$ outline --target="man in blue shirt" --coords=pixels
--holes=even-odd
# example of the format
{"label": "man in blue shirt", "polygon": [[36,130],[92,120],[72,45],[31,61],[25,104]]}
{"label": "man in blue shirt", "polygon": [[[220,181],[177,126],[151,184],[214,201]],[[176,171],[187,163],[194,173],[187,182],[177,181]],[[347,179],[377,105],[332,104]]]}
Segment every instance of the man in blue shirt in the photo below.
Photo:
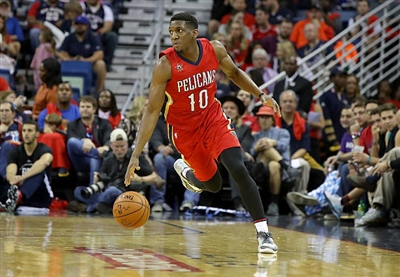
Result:
{"label": "man in blue shirt", "polygon": [[39,126],[42,131],[44,127],[45,119],[47,114],[55,113],[60,114],[63,120],[62,124],[64,131],[67,126],[69,122],[73,121],[76,119],[80,118],[79,108],[75,105],[71,103],[72,97],[72,90],[71,85],[67,82],[63,82],[58,85],[57,96],[57,103],[49,103],[45,109],[39,114],[38,121]]}
{"label": "man in blue shirt", "polygon": [[77,16],[75,19],[75,32],[66,37],[62,45],[59,50],[59,54],[62,60],[66,61],[69,60],[85,61],[93,63],[93,69],[97,75],[97,91],[101,91],[104,87],[104,83],[106,75],[106,65],[103,60],[104,54],[101,44],[100,39],[98,35],[93,33],[89,28],[90,21],[84,16]]}

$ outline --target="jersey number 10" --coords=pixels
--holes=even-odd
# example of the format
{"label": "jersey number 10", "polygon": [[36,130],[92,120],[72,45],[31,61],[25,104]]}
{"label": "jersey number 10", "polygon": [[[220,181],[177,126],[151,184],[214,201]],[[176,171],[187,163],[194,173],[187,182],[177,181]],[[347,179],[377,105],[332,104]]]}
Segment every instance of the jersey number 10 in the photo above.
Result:
{"label": "jersey number 10", "polygon": [[[201,90],[198,96],[199,108],[204,109],[208,106],[208,94],[206,89],[202,90]],[[195,97],[195,93],[193,93],[188,96],[188,97],[190,100],[190,108],[191,112],[194,112],[195,110],[195,105],[196,101]]]}

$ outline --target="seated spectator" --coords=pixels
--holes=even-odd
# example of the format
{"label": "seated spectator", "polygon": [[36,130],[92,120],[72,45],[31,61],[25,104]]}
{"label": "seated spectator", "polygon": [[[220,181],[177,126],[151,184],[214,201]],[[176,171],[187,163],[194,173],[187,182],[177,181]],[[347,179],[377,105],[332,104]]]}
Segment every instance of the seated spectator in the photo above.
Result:
{"label": "seated spectator", "polygon": [[271,24],[276,25],[280,24],[282,21],[286,19],[291,20],[293,19],[293,15],[292,12],[284,7],[281,7],[280,2],[281,1],[275,0],[259,0],[260,4],[260,5],[264,5],[270,12],[269,21]]}
{"label": "seated spectator", "polygon": [[83,13],[83,9],[81,5],[78,1],[71,1],[66,3],[64,8],[65,16],[61,26],[60,29],[65,33],[71,34],[74,30],[74,26],[73,28],[75,18]]}
{"label": "seated spectator", "polygon": [[310,109],[312,103],[313,95],[314,95],[311,82],[304,78],[299,75],[300,72],[297,63],[296,56],[290,56],[286,58],[284,65],[284,69],[286,72],[286,78],[276,83],[273,94],[273,98],[277,101],[279,101],[281,93],[286,90],[291,90],[295,92],[298,104],[296,109],[303,112],[308,113]]}
{"label": "seated spectator", "polygon": [[2,91],[10,90],[10,87],[7,81],[7,80],[0,76],[0,95]]}
{"label": "seated spectator", "polygon": [[69,158],[74,169],[81,172],[90,172],[90,181],[88,185],[93,184],[94,176],[94,172],[98,172],[102,161],[107,151],[109,151],[109,140],[111,131],[111,127],[108,121],[94,116],[97,109],[97,100],[91,96],[82,96],[79,101],[79,110],[81,118],[69,122],[67,133],[67,149]]}
{"label": "seated spectator", "polygon": [[[275,76],[279,74],[274,70],[268,67],[269,60],[270,58],[267,52],[263,49],[257,49],[253,52],[252,57],[252,59],[254,67],[252,68],[248,68],[247,71],[250,76],[257,86],[261,86],[261,85],[275,77]],[[274,92],[275,84],[273,83],[266,88],[269,95],[270,94]]]}
{"label": "seated spectator", "polygon": [[378,83],[378,88],[377,86],[378,92],[378,103],[381,105],[385,103],[392,103],[397,106],[396,107],[400,108],[400,101],[396,100],[393,99],[393,91],[392,86],[389,81],[390,80],[385,79]]}
{"label": "seated spectator", "polygon": [[7,163],[7,180],[4,184],[0,185],[0,202],[4,203],[7,212],[13,213],[18,205],[40,208],[48,208],[52,201],[53,195],[50,184],[51,179],[51,165],[53,158],[51,149],[45,145],[36,141],[39,134],[39,127],[35,121],[26,121],[22,127],[22,134],[24,139],[24,143],[11,150],[8,156]]}
{"label": "seated spectator", "polygon": [[287,130],[274,127],[274,113],[271,107],[262,106],[256,114],[261,129],[260,132],[254,135],[254,143],[252,148],[252,152],[258,161],[260,161],[264,166],[264,172],[267,184],[271,194],[271,202],[267,209],[266,214],[275,216],[279,215],[279,208],[278,206],[280,189],[282,180],[284,181],[288,179],[288,170],[290,166],[290,135]]}
{"label": "seated spectator", "polygon": [[351,75],[347,75],[346,79],[346,83],[344,89],[344,94],[348,100],[352,103],[353,103],[355,99],[359,96],[360,96],[360,90],[358,78],[353,74],[349,74]]}
{"label": "seated spectator", "polygon": [[91,30],[96,34],[100,36],[102,45],[103,47],[104,55],[103,59],[106,65],[107,71],[111,71],[111,67],[114,54],[118,41],[118,37],[116,33],[112,31],[114,22],[114,17],[113,12],[110,7],[102,3],[98,0],[88,0],[84,2],[81,2],[84,14],[89,21]]}
{"label": "seated spectator", "polygon": [[243,12],[244,13],[243,24],[248,27],[251,32],[256,22],[255,21],[254,15],[247,12],[246,11],[247,5],[245,0],[231,0],[231,3],[232,9],[229,14],[224,15],[221,20],[221,24],[226,24],[232,16],[239,12]]}
{"label": "seated spectator", "polygon": [[1,0],[0,3],[0,15],[4,16],[6,19],[6,27],[7,33],[10,37],[12,41],[17,41],[21,43],[24,41],[24,35],[20,24],[18,18],[13,16],[12,9],[11,5],[9,0]]}
{"label": "seated spectator", "polygon": [[293,23],[289,20],[287,19],[283,19],[281,23],[278,26],[278,35],[268,35],[264,37],[261,41],[261,45],[262,44],[264,48],[271,57],[271,66],[274,70],[279,71],[279,67],[278,60],[276,56],[277,48],[277,44],[280,42],[286,41],[290,41],[290,35],[292,31],[293,27]]}
{"label": "seated spectator", "polygon": [[[243,24],[235,22],[236,23],[232,23],[231,27],[230,32],[227,38],[227,50],[233,58],[234,61],[238,67],[240,67],[244,65],[244,61],[247,54],[250,41],[246,38],[244,26]],[[242,1],[240,0],[235,0],[238,1]]]}
{"label": "seated spectator", "polygon": [[41,130],[43,130],[45,123],[45,119],[48,114],[56,113],[56,114],[60,115],[62,119],[62,123],[60,129],[67,132],[68,123],[77,119],[80,118],[79,108],[77,106],[75,102],[72,98],[72,90],[71,85],[67,82],[62,82],[58,85],[57,94],[57,101],[54,103],[49,103],[43,111],[39,114],[38,121]]}
{"label": "seated spectator", "polygon": [[30,30],[29,35],[31,46],[31,48],[33,51],[40,45],[39,36],[41,32],[44,28],[44,23],[45,21],[57,26],[60,27],[64,18],[64,2],[57,0],[50,0],[46,1],[36,0],[31,6],[28,11],[27,15],[27,19]]}
{"label": "seated spectator", "polygon": [[275,26],[269,23],[269,13],[267,9],[263,6],[261,6],[256,9],[255,21],[256,19],[256,25],[254,29],[253,27],[253,33],[252,40],[261,40],[266,36],[268,35],[277,36],[277,31],[275,28]]}
{"label": "seated spectator", "polygon": [[96,87],[97,91],[101,91],[103,89],[106,75],[106,65],[104,61],[103,62],[104,53],[102,49],[101,43],[98,35],[94,34],[89,28],[90,22],[86,17],[82,16],[77,16],[74,21],[75,23],[75,32],[67,36],[59,50],[59,55],[61,59],[66,61],[70,60],[87,61],[92,63],[94,72],[96,72],[97,76],[97,85]]}
{"label": "seated spectator", "polygon": [[[304,58],[308,55],[322,47],[326,42],[318,38],[318,31],[316,25],[311,22],[304,25],[304,35],[306,39],[306,44],[302,47],[297,50],[297,53],[300,58]],[[318,67],[314,68],[313,73],[315,74],[325,69],[325,65],[327,65],[331,59],[327,59],[326,56],[330,54],[333,50],[332,46],[327,48],[319,53],[320,54],[315,55],[310,59],[308,59],[306,63],[309,68],[319,63],[320,64]],[[323,63],[320,62],[323,61]]]}
{"label": "seated spectator", "polygon": [[7,156],[9,152],[13,149],[15,145],[20,145],[22,141],[22,123],[14,120],[15,115],[15,111],[14,107],[11,102],[6,101],[2,101],[0,104],[0,181],[2,178],[6,179]]}
{"label": "seated spectator", "polygon": [[98,102],[98,117],[101,118],[105,119],[109,121],[112,129],[113,129],[117,128],[122,118],[122,114],[121,113],[118,109],[115,96],[113,92],[111,90],[107,89],[100,92],[97,100]]}
{"label": "seated spectator", "polygon": [[40,78],[40,66],[43,60],[49,58],[54,58],[55,56],[56,49],[55,48],[55,43],[52,32],[49,29],[45,28],[41,33],[39,37],[40,45],[36,49],[29,68],[33,69],[33,74],[35,89],[37,90],[42,83],[42,81]]}
{"label": "seated spectator", "polygon": [[320,0],[319,2],[321,6],[321,10],[324,22],[329,26],[333,28],[335,32],[335,34],[339,34],[342,31],[343,27],[342,21],[340,13],[333,10],[335,3],[335,1],[331,0]]}
{"label": "seated spectator", "polygon": [[53,155],[52,169],[56,171],[59,177],[67,177],[69,174],[70,166],[70,162],[68,156],[65,142],[66,132],[60,129],[62,122],[61,116],[55,113],[51,113],[46,115],[44,128],[42,133],[38,136],[38,142],[42,143],[46,145],[51,148]]}
{"label": "seated spectator", "polygon": [[246,37],[247,39],[252,40],[252,31],[250,31],[249,27],[245,26],[243,22],[244,17],[244,13],[243,12],[239,12],[232,16],[226,24],[222,24],[218,29],[218,33],[220,33],[224,35],[228,35],[232,26],[232,23],[236,23],[243,24],[244,26]]}
{"label": "seated spectator", "polygon": [[294,26],[293,30],[291,34],[290,39],[295,45],[297,49],[302,47],[307,44],[307,40],[303,31],[306,24],[312,22],[317,26],[318,32],[318,38],[322,41],[327,41],[333,38],[335,33],[333,29],[324,22],[323,19],[321,9],[319,5],[314,4],[308,12],[308,18],[303,20],[298,21]]}
{"label": "seated spectator", "polygon": [[48,58],[43,60],[39,68],[40,73],[40,78],[43,83],[40,86],[35,96],[32,111],[32,115],[33,119],[37,120],[40,113],[50,103],[57,103],[57,89],[58,85],[62,82],[61,77],[61,66],[59,62],[54,58]]}
{"label": "seated spectator", "polygon": [[20,95],[17,97],[14,91],[8,90],[10,91],[4,91],[0,93],[0,101],[7,101],[13,104],[14,110],[15,108],[15,115],[14,120],[21,123],[25,121],[30,120],[29,119],[28,115],[24,113],[24,109],[23,108],[24,106],[25,96]]}
{"label": "seated spectator", "polygon": [[258,49],[264,49],[259,41],[253,41],[251,42],[250,42],[244,62],[244,63],[241,68],[244,71],[248,73],[248,71],[254,67],[253,61],[252,58],[254,51]]}
{"label": "seated spectator", "polygon": [[207,30],[207,37],[211,37],[217,32],[220,25],[220,22],[223,16],[229,13],[232,8],[229,0],[213,0],[213,3],[211,13],[211,17],[208,23]]}
{"label": "seated spectator", "polygon": [[128,139],[126,133],[121,129],[117,128],[110,133],[110,146],[113,152],[105,158],[100,170],[96,173],[93,186],[102,188],[94,193],[87,193],[87,187],[81,186],[77,187],[74,191],[75,197],[78,201],[71,201],[69,204],[69,210],[76,212],[87,212],[89,213],[97,211],[103,214],[111,214],[113,204],[119,195],[126,191],[134,191],[143,192],[148,185],[158,183],[160,187],[165,183],[153,170],[146,158],[142,154],[139,158],[140,169],[135,172],[135,177],[131,180],[131,184],[127,187],[124,183],[124,177],[133,149],[128,147]]}
{"label": "seated spectator", "polygon": [[240,90],[237,95],[237,99],[238,98],[242,101],[245,106],[245,111],[243,115],[242,116],[242,123],[247,126],[249,126],[253,134],[260,131],[260,127],[257,121],[257,118],[251,113],[250,108],[251,105],[253,101],[253,96],[249,92],[242,90]]}
{"label": "seated spectator", "polygon": [[20,52],[21,47],[21,43],[18,41],[13,41],[11,37],[7,32],[6,23],[7,18],[1,15],[0,16],[0,33],[2,37],[2,41],[0,41],[0,53],[12,58],[17,58],[17,57]]}

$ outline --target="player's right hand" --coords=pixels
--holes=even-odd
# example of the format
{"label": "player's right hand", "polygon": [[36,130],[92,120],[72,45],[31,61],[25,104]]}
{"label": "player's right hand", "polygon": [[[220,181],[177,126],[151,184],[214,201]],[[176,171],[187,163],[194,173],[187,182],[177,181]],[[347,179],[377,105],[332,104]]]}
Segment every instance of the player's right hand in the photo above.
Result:
{"label": "player's right hand", "polygon": [[131,179],[133,179],[135,175],[135,170],[139,170],[140,169],[138,156],[136,157],[132,155],[125,175],[125,179],[124,184],[127,186],[129,186],[131,182]]}

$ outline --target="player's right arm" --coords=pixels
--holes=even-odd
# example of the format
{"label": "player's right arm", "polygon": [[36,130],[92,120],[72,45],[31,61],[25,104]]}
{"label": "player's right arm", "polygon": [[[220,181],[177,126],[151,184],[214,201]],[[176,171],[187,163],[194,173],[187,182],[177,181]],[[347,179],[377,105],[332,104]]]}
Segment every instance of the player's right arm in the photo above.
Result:
{"label": "player's right arm", "polygon": [[137,141],[129,163],[125,177],[125,185],[130,185],[130,179],[134,177],[134,170],[139,167],[139,157],[146,144],[149,140],[154,130],[159,117],[160,112],[164,102],[165,96],[165,91],[167,83],[172,77],[172,73],[171,66],[167,58],[164,55],[153,68],[152,79],[149,92],[149,98],[148,105],[144,112],[138,133]]}

